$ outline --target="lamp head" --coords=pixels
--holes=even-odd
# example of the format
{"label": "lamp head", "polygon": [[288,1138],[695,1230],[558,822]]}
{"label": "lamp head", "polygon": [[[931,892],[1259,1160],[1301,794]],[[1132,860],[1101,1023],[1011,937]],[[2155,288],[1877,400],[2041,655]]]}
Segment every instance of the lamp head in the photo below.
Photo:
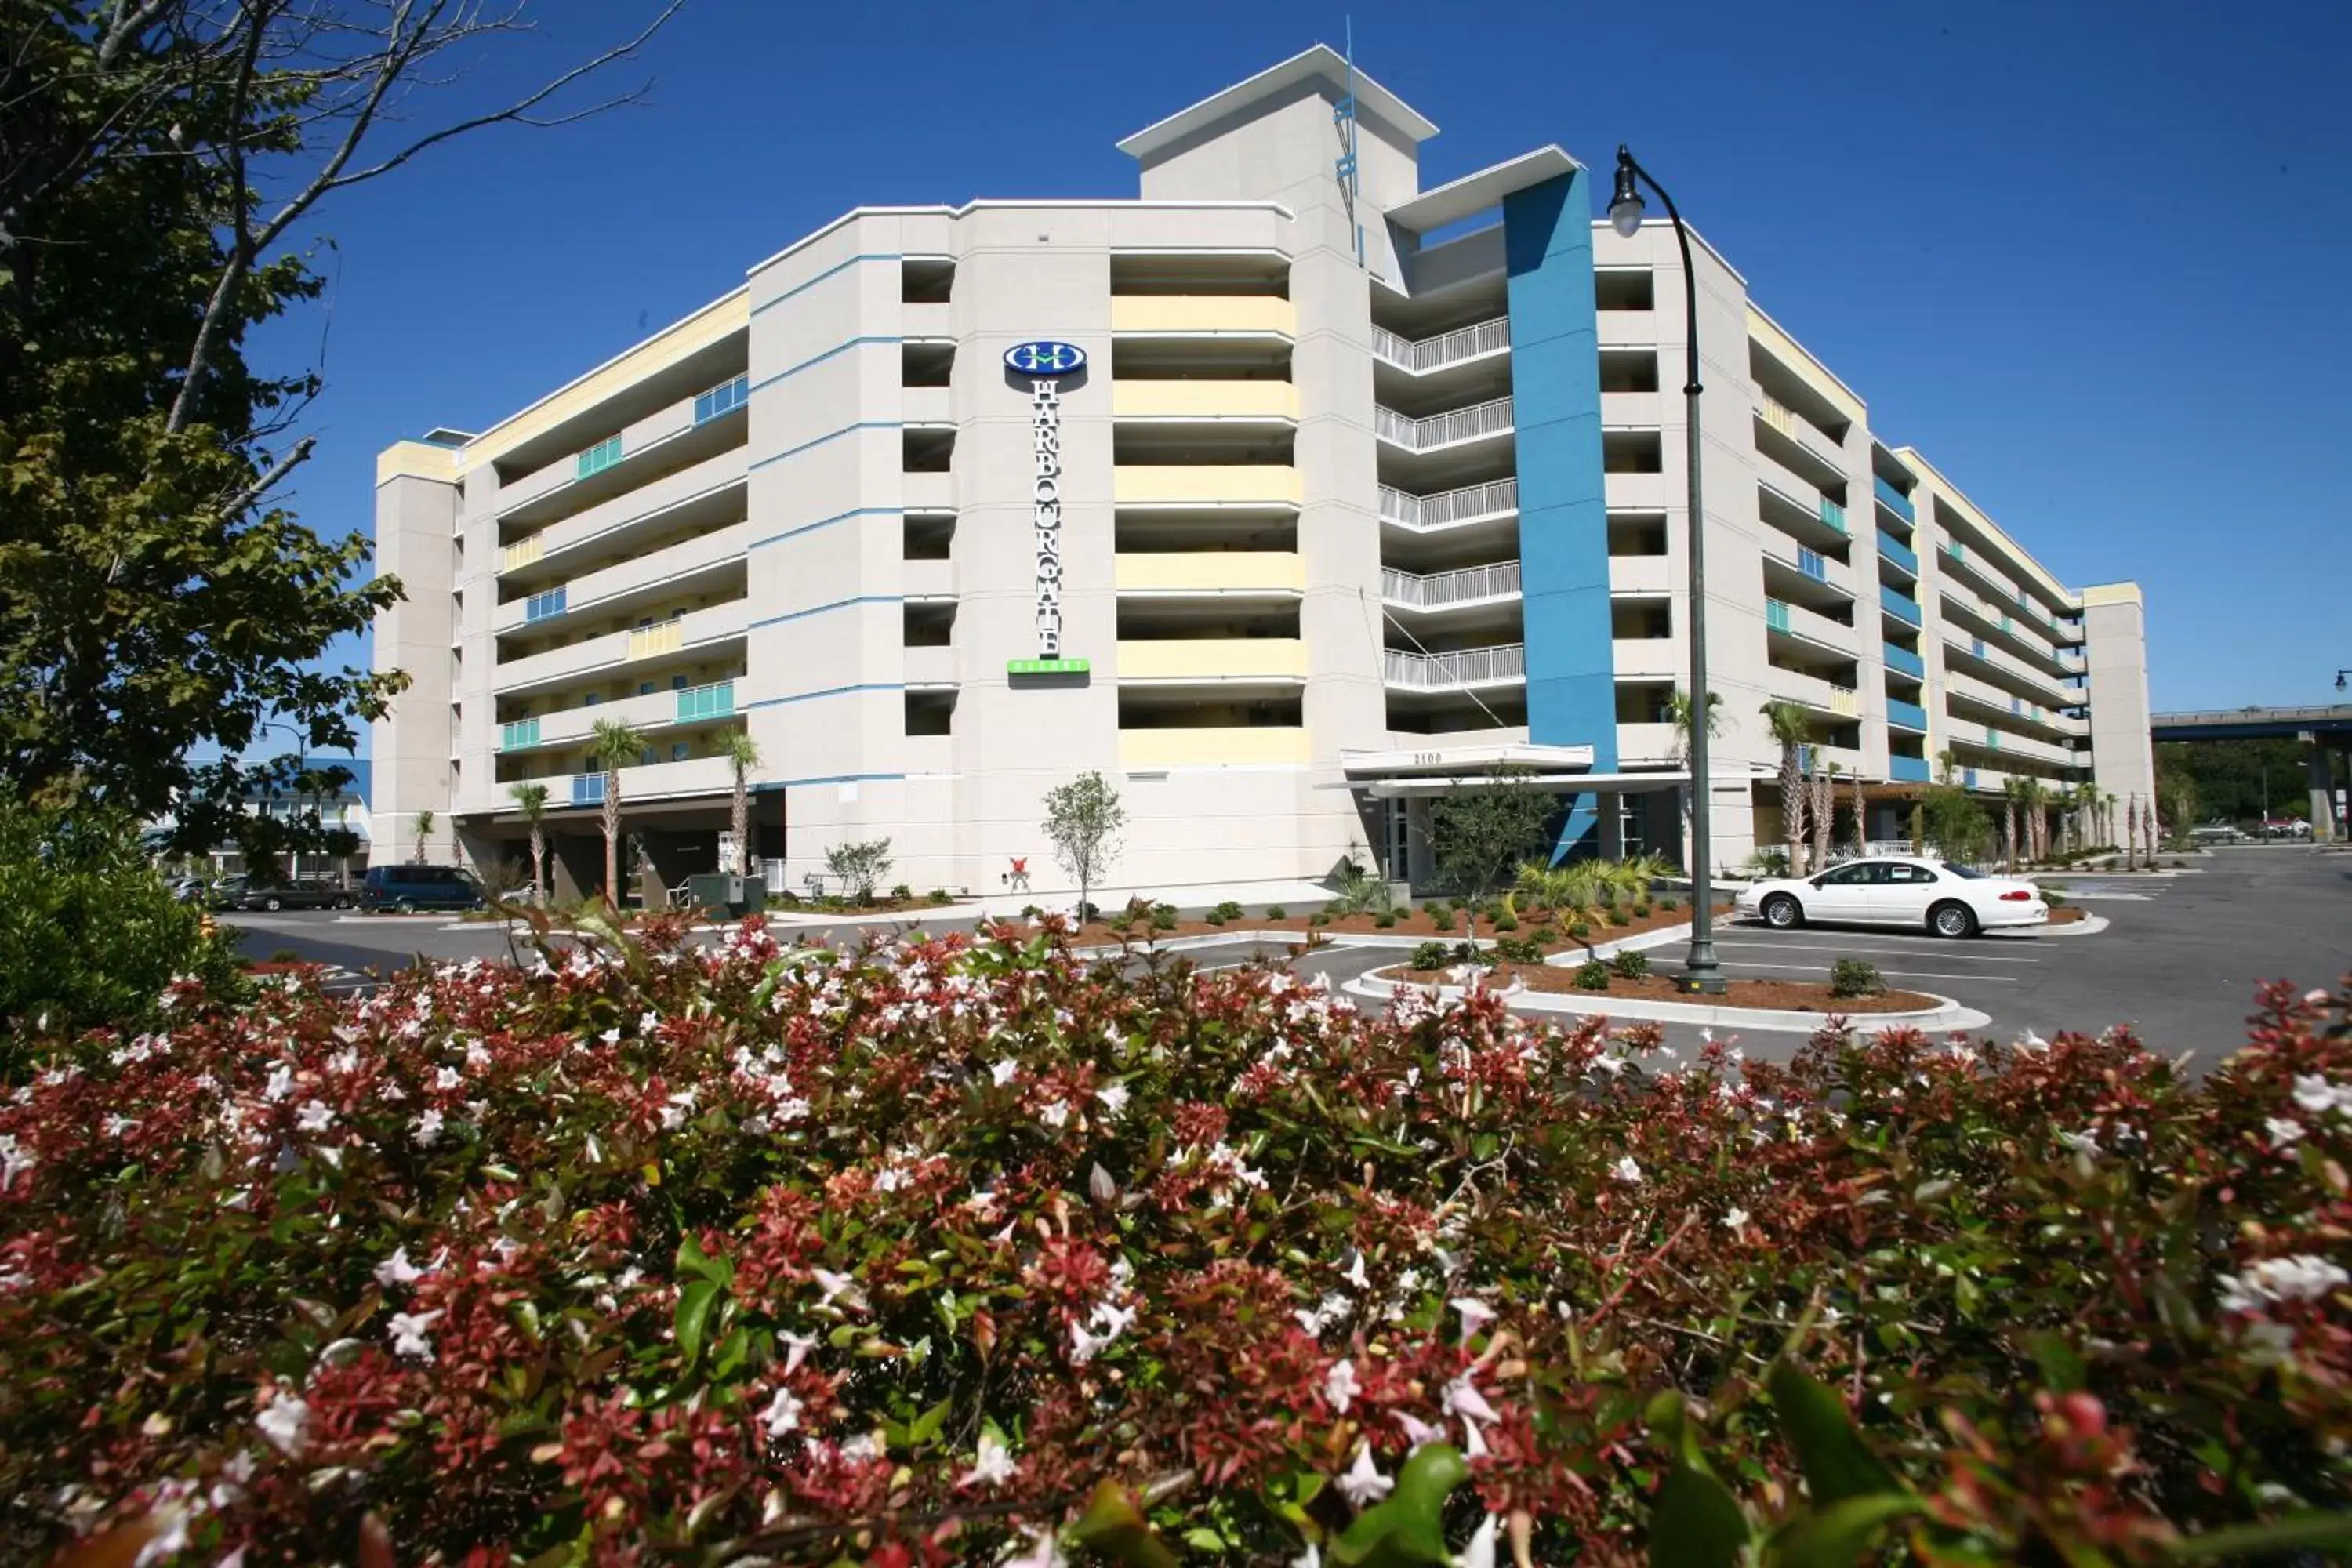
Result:
{"label": "lamp head", "polygon": [[2339,670],[2336,675],[2335,685],[2337,691],[2343,691],[2347,689],[2347,671]]}
{"label": "lamp head", "polygon": [[1645,204],[1635,185],[1636,166],[1629,150],[1622,143],[1618,151],[1612,197],[1609,210],[1611,224],[1621,237],[1631,238],[1637,234],[1644,215]]}

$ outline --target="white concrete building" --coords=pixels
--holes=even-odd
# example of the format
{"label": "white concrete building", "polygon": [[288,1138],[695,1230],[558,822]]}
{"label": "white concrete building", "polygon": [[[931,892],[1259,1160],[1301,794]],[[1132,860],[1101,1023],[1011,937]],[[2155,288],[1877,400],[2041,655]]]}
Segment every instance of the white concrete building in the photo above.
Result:
{"label": "white concrete building", "polygon": [[[795,888],[839,841],[891,837],[898,880],[995,893],[1021,862],[1040,891],[1062,886],[1039,827],[1045,791],[1090,769],[1108,776],[1131,812],[1117,881],[1173,892],[1319,877],[1351,852],[1423,876],[1423,797],[1507,760],[1530,765],[1562,793],[1559,851],[1681,848],[1669,698],[1684,676],[1684,285],[1671,229],[1654,223],[1628,240],[1595,222],[1584,168],[1552,146],[1424,191],[1417,150],[1437,127],[1319,46],[1126,139],[1141,172],[1138,199],[859,209],[749,268],[744,286],[478,436],[439,431],[379,459],[378,559],[407,594],[378,624],[376,660],[415,679],[374,735],[376,830],[405,858],[423,807],[476,859],[512,856],[514,783],[546,782],[567,880],[593,884],[603,774],[583,746],[598,719],[638,727],[641,758],[619,773],[629,820],[667,882],[716,865],[731,779],[719,735],[751,735],[758,850]],[[1827,755],[1874,784],[1884,831],[1942,752],[1980,790],[2013,772],[2143,795],[2151,787],[2140,596],[2130,584],[2066,589],[1917,453],[1874,436],[1865,403],[1751,301],[1745,279],[1703,244],[1696,253],[1705,369],[1711,682],[1722,695],[1713,853],[1727,867],[1778,836],[1766,700],[1805,703]],[[1006,356],[1038,342],[1083,350],[1084,369],[1054,374],[1053,351]]]}

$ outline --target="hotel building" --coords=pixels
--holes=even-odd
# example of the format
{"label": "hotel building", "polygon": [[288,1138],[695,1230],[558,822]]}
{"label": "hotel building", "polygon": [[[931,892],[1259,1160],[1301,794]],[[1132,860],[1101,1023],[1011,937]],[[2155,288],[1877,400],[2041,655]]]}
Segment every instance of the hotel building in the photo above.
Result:
{"label": "hotel building", "polygon": [[[643,750],[619,774],[626,822],[667,884],[718,865],[732,784],[725,733],[751,735],[755,853],[795,889],[842,841],[890,837],[896,881],[998,893],[1020,864],[1040,891],[1063,885],[1040,827],[1045,792],[1092,769],[1114,784],[1130,814],[1114,881],[1169,893],[1319,878],[1348,855],[1426,879],[1428,797],[1518,763],[1561,794],[1560,852],[1681,851],[1683,769],[1668,712],[1685,669],[1685,284],[1672,228],[1654,221],[1628,239],[1595,221],[1588,171],[1553,145],[1425,190],[1418,153],[1435,125],[1320,46],[1129,136],[1138,198],[860,208],[748,268],[743,286],[478,435],[439,430],[382,453],[376,487],[379,563],[407,592],[377,623],[376,661],[414,679],[373,736],[379,853],[408,859],[431,809],[430,858],[519,857],[515,784],[545,783],[562,886],[595,885],[604,773],[585,749],[600,719],[634,725]],[[1867,783],[1874,839],[1906,837],[1906,796],[1940,773],[1991,795],[2013,773],[2145,796],[2152,787],[2141,596],[2134,584],[2065,587],[1922,453],[1876,434],[1865,401],[1760,308],[1739,272],[1694,235],[1703,398],[1710,683],[1722,698],[1711,792],[1715,863],[1730,868],[1780,837],[1768,700],[1801,703],[1821,756]]]}

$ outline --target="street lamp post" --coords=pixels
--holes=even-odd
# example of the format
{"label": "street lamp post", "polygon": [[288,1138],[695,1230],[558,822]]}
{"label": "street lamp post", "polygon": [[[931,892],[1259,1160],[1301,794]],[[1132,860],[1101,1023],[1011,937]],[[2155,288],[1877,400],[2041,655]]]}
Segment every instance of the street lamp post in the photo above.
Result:
{"label": "street lamp post", "polygon": [[1671,221],[1682,258],[1686,308],[1686,372],[1684,391],[1686,405],[1688,550],[1688,628],[1690,671],[1693,905],[1692,937],[1685,959],[1683,988],[1694,992],[1720,994],[1727,985],[1712,942],[1710,703],[1706,662],[1700,365],[1696,317],[1696,282],[1687,232],[1669,193],[1620,144],[1609,218],[1618,234],[1630,239],[1640,230],[1645,205],[1636,183],[1645,184],[1659,196]]}

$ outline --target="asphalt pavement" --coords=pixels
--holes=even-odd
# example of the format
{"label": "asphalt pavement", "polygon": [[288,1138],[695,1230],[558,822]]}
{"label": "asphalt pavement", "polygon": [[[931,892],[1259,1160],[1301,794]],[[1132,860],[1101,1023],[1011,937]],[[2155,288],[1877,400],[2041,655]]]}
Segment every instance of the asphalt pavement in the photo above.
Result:
{"label": "asphalt pavement", "polygon": [[[1953,997],[1993,1019],[1982,1033],[2010,1039],[2030,1028],[2042,1034],[2130,1025],[2151,1047],[2169,1054],[2193,1048],[2208,1066],[2242,1045],[2258,983],[2281,978],[2304,988],[2334,984],[2352,970],[2352,856],[2299,846],[2220,848],[2182,862],[2192,869],[2172,876],[2104,874],[2043,878],[2110,923],[2097,935],[1990,934],[1959,942],[1872,928],[1772,930],[1744,924],[1718,928],[1717,954],[1732,978],[1825,979],[1834,960],[1851,955],[1873,963],[1891,985]],[[330,966],[330,985],[356,988],[415,959],[507,958],[515,949],[504,926],[439,916],[357,916],[324,910],[222,916],[245,932],[244,952],[259,960],[285,952]],[[1185,960],[1205,970],[1287,960],[1300,974],[1328,973],[1336,985],[1402,958],[1399,950],[1332,944],[1299,952],[1283,944],[1239,939],[1187,949]],[[1750,1056],[1786,1057],[1802,1037],[1751,1031],[1741,1038]],[[856,942],[871,926],[796,926],[795,935]],[[1654,967],[1671,973],[1681,949],[1673,945],[1652,951]],[[971,928],[966,918],[909,921],[933,931]],[[1697,1029],[1669,1028],[1670,1045],[1695,1044]]]}

